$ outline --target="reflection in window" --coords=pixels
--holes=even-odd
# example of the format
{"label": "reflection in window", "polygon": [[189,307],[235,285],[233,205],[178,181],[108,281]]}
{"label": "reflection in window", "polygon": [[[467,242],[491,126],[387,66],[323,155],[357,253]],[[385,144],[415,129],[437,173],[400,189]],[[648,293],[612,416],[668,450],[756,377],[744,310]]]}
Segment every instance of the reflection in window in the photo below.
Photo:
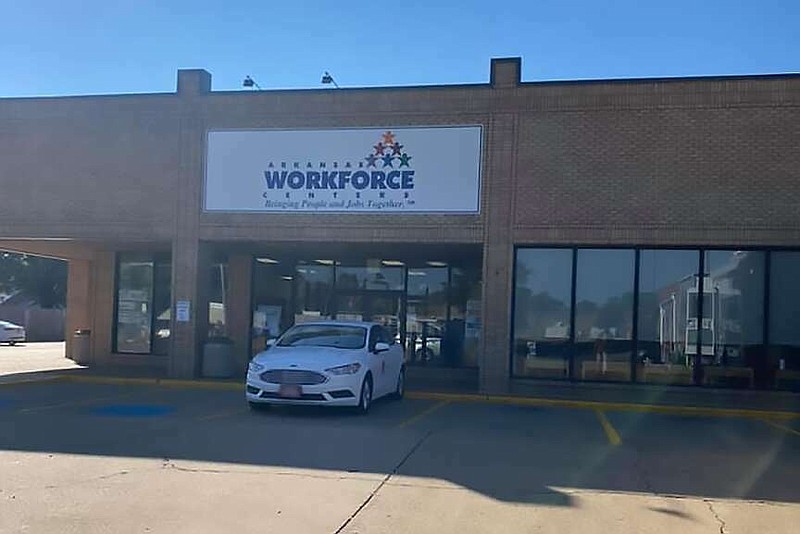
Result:
{"label": "reflection in window", "polygon": [[452,340],[450,348],[443,351],[452,355],[449,359],[454,362],[454,366],[478,367],[478,361],[479,343],[482,329],[481,308],[482,301],[481,272],[480,267],[452,267],[450,274],[449,304],[450,321],[447,327],[447,331]]}
{"label": "reflection in window", "polygon": [[699,252],[695,250],[642,250],[640,254],[640,277],[638,341],[637,376],[639,381],[653,383],[688,384],[692,382],[691,360],[686,347],[696,347],[697,331],[689,328],[690,322],[697,325],[697,298],[696,288],[699,263]]}
{"label": "reflection in window", "polygon": [[153,279],[154,265],[152,259],[142,260],[127,259],[123,257],[119,262],[118,273],[117,305],[116,316],[116,352],[123,353],[132,353],[149,354],[151,350],[151,340],[153,289]]}
{"label": "reflection in window", "polygon": [[571,304],[572,264],[572,249],[519,249],[516,256],[515,275],[516,279],[514,321],[514,375],[529,376],[565,378],[568,370]]}
{"label": "reflection in window", "polygon": [[338,290],[404,290],[404,267],[397,267],[375,266],[373,267],[338,267],[336,273],[336,282]]}
{"label": "reflection in window", "polygon": [[155,264],[153,301],[154,321],[154,327],[152,353],[158,355],[167,355],[169,352],[169,345],[171,330],[171,262],[158,260]]}
{"label": "reflection in window", "polygon": [[171,328],[171,262],[168,255],[154,254],[148,255],[124,253],[120,255],[118,261],[116,301],[116,318],[114,342],[114,352],[121,353],[164,355],[168,354]]}
{"label": "reflection in window", "polygon": [[253,267],[253,285],[252,290],[253,308],[251,353],[256,354],[266,349],[266,340],[275,338],[293,324],[294,314],[291,307],[292,285],[294,277],[294,266],[288,266],[284,263],[276,264],[267,264],[256,261]]}
{"label": "reflection in window", "polygon": [[769,321],[769,358],[767,364],[768,374],[767,381],[781,389],[800,389],[800,282],[800,252],[773,252],[771,259]]}
{"label": "reflection in window", "polygon": [[209,330],[208,335],[209,338],[226,336],[227,330],[226,310],[228,286],[227,264],[223,263],[216,263],[211,266],[208,319]]}
{"label": "reflection in window", "polygon": [[710,385],[733,385],[751,387],[758,381],[762,381],[768,371],[763,346],[764,272],[764,253],[756,251],[708,251],[705,258],[706,274],[704,281],[704,292],[702,330],[702,345],[703,383]]}
{"label": "reflection in window", "polygon": [[630,380],[630,362],[632,346],[633,300],[634,291],[635,253],[630,250],[581,249],[577,253],[575,324],[575,371],[581,380]]}
{"label": "reflection in window", "polygon": [[[407,274],[406,343],[406,352],[409,364],[440,365],[458,365],[453,360],[456,352],[461,353],[460,347],[455,350],[447,344],[455,337],[457,325],[450,329],[447,324],[448,289],[448,267],[434,267],[432,268],[409,268]],[[463,337],[463,321],[460,326]]]}
{"label": "reflection in window", "polygon": [[294,323],[300,323],[308,320],[331,319],[333,312],[333,281],[334,275],[332,266],[308,265],[301,265],[296,267],[295,274],[295,312]]}

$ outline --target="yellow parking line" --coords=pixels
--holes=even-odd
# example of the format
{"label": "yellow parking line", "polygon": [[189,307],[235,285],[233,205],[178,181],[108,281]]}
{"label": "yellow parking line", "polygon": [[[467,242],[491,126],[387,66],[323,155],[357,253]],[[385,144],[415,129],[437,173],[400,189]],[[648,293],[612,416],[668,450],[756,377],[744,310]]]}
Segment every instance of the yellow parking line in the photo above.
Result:
{"label": "yellow parking line", "polygon": [[47,405],[24,408],[17,410],[18,413],[31,413],[67,407],[74,407],[112,400],[120,399],[132,396],[136,393],[130,391],[129,393],[79,400]]}
{"label": "yellow parking line", "polygon": [[645,404],[597,401],[582,401],[565,399],[507,396],[500,396],[481,394],[456,394],[432,392],[415,392],[407,392],[407,398],[418,400],[449,400],[453,402],[477,402],[506,405],[592,409],[649,413],[657,413],[669,415],[676,415],[722,417],[762,418],[767,417],[774,419],[788,420],[800,418],[800,412],[769,411],[746,409],[717,408],[694,406]]}
{"label": "yellow parking line", "polygon": [[621,445],[622,441],[619,435],[611,423],[606,416],[604,412],[598,409],[595,412],[603,429],[604,430],[609,441],[612,446],[616,446]]}
{"label": "yellow parking line", "polygon": [[786,432],[800,436],[800,431],[794,429],[771,420],[767,419],[762,419],[762,421],[768,425]]}
{"label": "yellow parking line", "polygon": [[450,400],[445,400],[433,405],[419,413],[403,421],[396,426],[396,428],[403,428],[417,422],[430,414],[446,405],[450,404]]}

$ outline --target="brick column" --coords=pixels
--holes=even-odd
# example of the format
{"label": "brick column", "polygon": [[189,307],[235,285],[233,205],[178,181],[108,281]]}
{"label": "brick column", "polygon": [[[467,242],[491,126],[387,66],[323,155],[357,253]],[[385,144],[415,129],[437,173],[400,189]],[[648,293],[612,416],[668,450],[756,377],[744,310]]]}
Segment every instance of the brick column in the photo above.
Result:
{"label": "brick column", "polygon": [[228,334],[235,343],[235,352],[237,372],[244,376],[249,359],[248,349],[250,340],[251,304],[252,256],[248,255],[234,255],[229,257],[228,264],[228,292],[226,306],[226,313]]}
{"label": "brick column", "polygon": [[92,329],[92,262],[87,260],[68,260],[68,271],[65,326],[65,357],[72,357],[73,334],[76,329]]}
{"label": "brick column", "polygon": [[[210,91],[211,79],[207,72],[200,70],[180,70],[178,74],[178,93],[181,108],[179,157],[180,165],[176,181],[177,189],[172,250],[172,319],[169,376],[181,378],[192,378],[200,375],[201,351],[208,332],[208,296],[210,269],[209,247],[199,241],[199,217],[201,209],[203,178],[203,156],[205,148],[205,123],[200,112],[202,99]],[[179,322],[177,315],[177,304],[184,301],[190,304],[190,316],[187,322]]]}
{"label": "brick column", "polygon": [[483,322],[480,364],[480,390],[485,393],[502,393],[507,391],[509,386],[511,318],[513,255],[512,225],[513,221],[514,164],[516,140],[516,117],[510,114],[493,115],[488,133],[486,156],[487,160],[484,182],[484,193],[489,200],[483,203],[486,222],[483,255],[483,277],[482,312]]}
{"label": "brick column", "polygon": [[[208,328],[208,290],[210,283],[210,260],[207,247],[198,241],[179,236],[173,243],[172,254],[172,285],[173,295],[171,341],[169,376],[177,378],[193,378],[200,376],[200,371],[202,348],[207,336]],[[187,301],[189,305],[189,321],[178,321],[177,306],[180,301]]]}

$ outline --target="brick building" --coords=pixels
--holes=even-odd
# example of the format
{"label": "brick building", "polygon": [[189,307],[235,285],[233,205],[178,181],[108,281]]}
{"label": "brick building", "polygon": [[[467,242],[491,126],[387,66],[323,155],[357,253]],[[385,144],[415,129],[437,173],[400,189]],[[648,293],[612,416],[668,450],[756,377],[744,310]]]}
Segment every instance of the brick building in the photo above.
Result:
{"label": "brick building", "polygon": [[[240,370],[269,337],[297,321],[323,317],[362,318],[385,322],[406,349],[408,364],[444,379],[474,375],[480,391],[501,393],[530,378],[794,389],[800,372],[800,175],[800,75],[521,83],[519,59],[492,60],[490,83],[458,86],[234,92],[213,92],[207,71],[181,70],[175,94],[0,99],[0,248],[69,260],[67,331],[90,328],[94,364],[155,366],[174,377],[199,376],[203,343],[221,334],[233,340]],[[320,149],[387,158],[389,169],[359,197],[353,181],[340,190],[352,202],[398,199],[386,209],[340,209],[333,191],[303,184],[266,186],[263,172],[297,171],[333,172]],[[382,146],[354,146],[361,133],[371,135]],[[414,184],[398,173],[419,164]],[[400,165],[402,139],[414,164]],[[245,160],[260,157],[260,171],[245,170]],[[435,158],[435,136],[441,136],[442,158]],[[241,136],[232,144],[218,141],[231,132]],[[324,197],[329,209],[308,206]],[[295,155],[304,142],[308,162]]]}

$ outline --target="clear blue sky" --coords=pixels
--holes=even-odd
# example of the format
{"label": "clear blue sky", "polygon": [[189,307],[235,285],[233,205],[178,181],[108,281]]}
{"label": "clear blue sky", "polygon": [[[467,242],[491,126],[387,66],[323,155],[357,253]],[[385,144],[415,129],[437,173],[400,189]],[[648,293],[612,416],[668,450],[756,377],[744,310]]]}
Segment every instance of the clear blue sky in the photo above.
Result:
{"label": "clear blue sky", "polygon": [[523,80],[540,80],[800,72],[800,0],[532,0],[524,1],[420,0],[386,1],[198,0],[0,0],[0,97],[44,95],[174,91],[177,68],[204,68],[212,72],[214,90],[239,90],[243,76],[249,74],[265,88],[318,88],[322,71],[329,70],[341,86],[477,83],[487,82],[490,57],[523,56]]}

